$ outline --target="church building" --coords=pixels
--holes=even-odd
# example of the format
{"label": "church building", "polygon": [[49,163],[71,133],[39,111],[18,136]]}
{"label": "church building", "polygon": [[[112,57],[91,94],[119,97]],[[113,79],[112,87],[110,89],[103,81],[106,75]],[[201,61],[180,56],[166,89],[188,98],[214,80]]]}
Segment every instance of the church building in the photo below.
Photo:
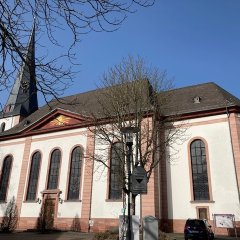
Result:
{"label": "church building", "polygon": [[[103,88],[62,98],[71,104],[65,104],[61,101],[54,100],[42,107],[38,106],[37,92],[35,72],[34,28],[28,44],[26,61],[22,65],[5,106],[0,115],[0,223],[7,205],[14,196],[18,208],[19,218],[17,230],[36,229],[43,204],[49,201],[52,208],[51,222],[53,229],[100,232],[118,226],[119,216],[124,212],[123,192],[114,176],[113,168],[105,168],[99,173],[99,165],[90,157],[96,154],[101,144],[90,129],[93,125],[90,116],[90,111],[101,112],[101,107],[96,100]],[[181,144],[173,142],[172,147],[166,150],[165,158],[159,162],[149,180],[147,194],[141,194],[136,197],[136,214],[142,219],[147,216],[155,216],[159,221],[160,229],[167,232],[183,233],[185,221],[189,218],[207,218],[213,227],[216,215],[227,216],[234,216],[234,222],[239,229],[240,227],[240,100],[213,82],[171,90],[171,102],[164,107],[164,113],[165,117],[178,113],[179,119],[174,120],[176,126],[184,121],[185,131],[185,136]],[[105,155],[112,165],[118,166],[114,159],[110,145],[105,150]],[[215,233],[229,234],[230,229],[216,227]],[[168,156],[171,152],[174,156],[173,161],[168,161]]]}

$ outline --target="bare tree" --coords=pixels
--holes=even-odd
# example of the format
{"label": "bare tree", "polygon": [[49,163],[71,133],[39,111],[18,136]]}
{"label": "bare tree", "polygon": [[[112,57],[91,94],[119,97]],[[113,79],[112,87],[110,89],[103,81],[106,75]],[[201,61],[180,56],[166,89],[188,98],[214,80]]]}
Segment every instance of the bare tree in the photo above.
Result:
{"label": "bare tree", "polygon": [[[140,130],[136,135],[133,147],[133,156],[131,170],[136,166],[142,166],[147,172],[148,181],[154,169],[167,154],[166,149],[170,149],[173,143],[184,141],[184,129],[181,123],[177,126],[173,125],[177,116],[166,116],[165,112],[171,100],[171,89],[173,86],[173,81],[167,78],[166,72],[161,72],[155,68],[147,66],[143,59],[139,58],[135,60],[134,58],[128,57],[119,64],[111,68],[103,77],[101,93],[98,98],[98,102],[100,106],[101,111],[92,113],[92,116],[95,121],[95,129],[91,128],[96,138],[96,151],[93,157],[100,169],[103,169],[102,165],[108,168],[111,168],[109,159],[106,155],[106,150],[116,142],[125,142],[126,140],[121,132],[122,127],[136,127]],[[126,158],[127,152],[125,148],[123,153],[126,157],[121,157],[119,152],[119,159],[122,159],[122,167],[126,170]],[[127,184],[127,171],[125,171],[123,178],[123,189],[128,193]]]}
{"label": "bare tree", "polygon": [[[154,4],[154,0],[126,0],[122,1],[112,0],[50,0],[9,0],[0,2],[0,92],[9,89],[22,61],[26,61],[25,49],[32,27],[34,18],[35,27],[38,34],[38,47],[41,48],[41,56],[36,57],[37,78],[38,90],[42,91],[43,95],[47,97],[49,95],[57,97],[65,89],[73,78],[74,72],[72,67],[75,59],[76,50],[75,46],[81,39],[81,34],[86,34],[92,31],[113,31],[117,30],[126,18],[128,13],[134,12],[137,6],[147,7]],[[46,50],[57,48],[59,54],[55,55],[51,55]],[[65,36],[64,39],[59,37],[60,33]],[[66,46],[66,39],[70,40],[68,46]]]}

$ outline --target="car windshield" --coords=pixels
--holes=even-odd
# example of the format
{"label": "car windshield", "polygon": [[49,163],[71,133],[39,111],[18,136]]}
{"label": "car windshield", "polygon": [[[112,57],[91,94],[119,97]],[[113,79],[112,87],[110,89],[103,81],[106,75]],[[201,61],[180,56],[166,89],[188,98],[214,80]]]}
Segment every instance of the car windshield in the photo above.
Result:
{"label": "car windshield", "polygon": [[191,220],[189,221],[188,221],[187,225],[189,225],[191,227],[205,227],[205,225],[203,221],[199,220]]}

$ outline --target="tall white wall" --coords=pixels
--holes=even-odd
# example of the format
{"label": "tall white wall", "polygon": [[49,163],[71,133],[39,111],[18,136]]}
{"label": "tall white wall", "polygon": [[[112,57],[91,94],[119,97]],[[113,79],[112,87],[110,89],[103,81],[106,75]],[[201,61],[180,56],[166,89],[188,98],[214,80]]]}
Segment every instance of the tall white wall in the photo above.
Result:
{"label": "tall white wall", "polygon": [[[108,180],[109,169],[102,163],[95,161],[94,163],[93,186],[92,191],[91,214],[91,218],[114,218],[118,219],[119,215],[123,215],[123,209],[125,206],[125,214],[127,214],[127,206],[123,204],[123,199],[115,200],[108,199],[108,190],[109,178]],[[95,144],[96,144],[95,149],[95,155],[99,157],[109,166],[109,162],[110,146],[104,143],[98,139],[96,139]],[[136,215],[140,215],[140,200],[139,195],[136,199]]]}
{"label": "tall white wall", "polygon": [[[199,206],[209,207],[209,215],[212,220],[212,214],[235,214],[236,220],[240,220],[240,213],[235,171],[230,136],[228,124],[226,115],[220,115],[220,116],[201,118],[190,121],[187,122],[194,125],[189,127],[186,132],[186,140],[182,145],[174,144],[174,147],[178,152],[175,156],[174,160],[167,165],[168,197],[169,219],[177,219],[196,218],[197,214],[196,207]],[[211,185],[213,198],[213,202],[202,201],[191,202],[191,190],[189,164],[188,147],[189,141],[195,137],[200,137],[205,139],[208,145]]]}
{"label": "tall white wall", "polygon": [[[68,176],[70,156],[74,146],[78,145],[82,146],[84,150],[84,154],[86,153],[87,137],[86,133],[86,129],[65,131],[50,134],[46,134],[40,135],[33,137],[30,152],[30,158],[36,150],[41,152],[42,156],[40,174],[38,188],[37,197],[41,198],[42,196],[41,192],[46,189],[46,185],[50,155],[53,149],[59,148],[62,154],[59,178],[59,189],[62,191],[61,198],[65,200],[66,199],[67,191]],[[58,204],[58,211],[57,213],[58,217],[68,217],[73,218],[81,216],[81,209],[82,205],[81,201],[65,201],[61,204]],[[22,207],[21,217],[34,217],[38,216],[41,205],[37,203],[24,202]],[[80,191],[82,191],[84,183],[83,180],[85,176],[81,176],[81,182]],[[83,169],[82,173],[84,173],[84,159],[82,165]],[[26,194],[27,186],[25,186],[24,197]],[[28,171],[30,170],[30,160],[29,162]],[[80,198],[83,196],[80,194]],[[29,174],[27,172],[27,177]]]}
{"label": "tall white wall", "polygon": [[[92,218],[118,218],[119,215],[121,215],[121,211],[123,207],[122,201],[116,201],[108,200],[107,192],[108,190],[108,168],[104,166],[104,164],[95,161],[94,164],[93,185],[92,192],[91,215]],[[110,146],[97,139],[96,139],[95,143],[96,145],[96,149],[95,154],[108,164],[109,164],[109,158]]]}
{"label": "tall white wall", "polygon": [[[19,139],[17,140],[13,140],[4,142],[0,142],[0,172],[2,169],[2,165],[4,160],[7,155],[11,154],[13,158],[12,166],[9,184],[7,193],[7,197],[6,201],[8,202],[14,196],[16,200],[16,198],[18,191],[20,175],[20,172],[22,164],[24,148],[24,139]],[[5,210],[6,204],[0,204],[0,216],[3,216]]]}
{"label": "tall white wall", "polygon": [[[197,217],[196,207],[204,206],[209,208],[210,218],[212,214],[222,213],[235,214],[236,220],[240,220],[240,214],[238,196],[230,137],[228,124],[226,115],[218,115],[220,116],[200,118],[187,121],[187,129],[185,133],[185,140],[183,143],[175,142],[172,147],[177,151],[169,150],[170,152],[175,154],[173,160],[167,164],[168,200],[168,211],[170,219],[183,219]],[[87,133],[86,129],[74,129],[76,130],[61,131],[53,133],[37,135],[32,138],[29,157],[29,164],[26,171],[30,171],[30,159],[33,153],[38,150],[42,155],[40,174],[37,197],[41,198],[41,191],[45,190],[49,164],[50,154],[53,149],[59,148],[62,154],[59,184],[59,189],[62,191],[61,198],[66,199],[70,155],[74,146],[81,145],[86,152],[87,146]],[[191,139],[197,137],[201,137],[207,142],[212,194],[213,198],[213,202],[191,202],[191,185],[190,180],[188,144]],[[118,218],[122,213],[123,205],[122,200],[118,201],[112,201],[108,199],[108,169],[101,163],[94,162],[94,170],[92,188],[91,218]],[[0,167],[1,169],[4,157],[10,153],[13,155],[13,166],[7,199],[17,195],[24,150],[25,146],[25,138],[15,140],[0,142]],[[82,207],[81,201],[64,201],[63,203],[58,205],[57,217],[70,218],[81,217]],[[41,205],[35,202],[29,202],[23,201],[21,212],[21,217],[38,217]],[[105,145],[97,139],[95,143],[96,144],[95,155],[102,155],[108,162],[110,147]],[[82,199],[82,192],[84,184],[84,175],[81,176],[80,196],[80,200]],[[0,216],[2,216],[5,208],[5,204],[0,204]],[[137,215],[140,208],[139,199],[137,202]],[[26,196],[27,180],[24,189],[24,197]],[[83,174],[88,174],[84,172],[85,165],[83,161]],[[30,172],[27,172],[27,178]]]}

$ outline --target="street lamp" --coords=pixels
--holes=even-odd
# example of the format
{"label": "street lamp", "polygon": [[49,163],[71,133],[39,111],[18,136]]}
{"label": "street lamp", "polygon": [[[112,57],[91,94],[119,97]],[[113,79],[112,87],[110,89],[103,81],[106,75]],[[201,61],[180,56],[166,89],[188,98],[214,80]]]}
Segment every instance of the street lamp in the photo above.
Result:
{"label": "street lamp", "polygon": [[128,197],[128,217],[127,234],[127,240],[131,240],[131,201],[131,162],[132,152],[133,138],[133,134],[139,132],[139,128],[137,127],[122,127],[120,130],[125,136],[127,148],[127,163],[128,181],[128,187],[127,191]]}

